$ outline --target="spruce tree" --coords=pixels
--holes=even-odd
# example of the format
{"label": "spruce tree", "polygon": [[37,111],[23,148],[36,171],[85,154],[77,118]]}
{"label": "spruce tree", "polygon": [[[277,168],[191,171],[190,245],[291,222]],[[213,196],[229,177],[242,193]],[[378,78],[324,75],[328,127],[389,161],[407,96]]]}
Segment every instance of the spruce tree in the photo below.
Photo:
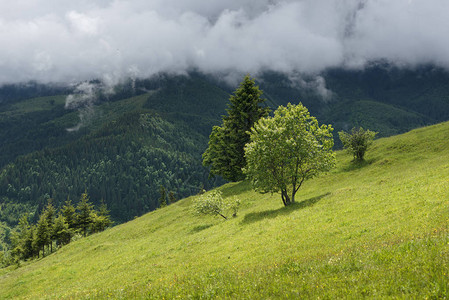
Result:
{"label": "spruce tree", "polygon": [[109,211],[103,199],[101,201],[101,206],[100,204],[99,210],[92,213],[92,223],[91,228],[92,232],[99,232],[103,231],[112,224],[112,222],[110,218]]}
{"label": "spruce tree", "polygon": [[167,206],[167,204],[166,197],[167,199],[166,191],[165,186],[164,188],[161,184],[160,188],[159,193],[160,191],[159,206],[161,208],[162,208],[166,206]]}
{"label": "spruce tree", "polygon": [[56,218],[54,222],[53,231],[53,235],[56,241],[56,245],[59,246],[69,244],[73,234],[73,230],[69,229],[69,225],[66,221],[64,216],[60,213]]}
{"label": "spruce tree", "polygon": [[33,226],[30,225],[28,221],[29,214],[25,214],[19,219],[19,223],[15,231],[14,230],[11,237],[12,247],[12,254],[16,261],[22,259],[26,259],[32,257],[34,253],[33,248]]}
{"label": "spruce tree", "polygon": [[177,201],[175,193],[172,191],[170,191],[168,195],[169,203],[171,204],[176,202]]}
{"label": "spruce tree", "polygon": [[74,229],[76,228],[77,218],[76,210],[74,206],[72,205],[71,200],[67,199],[67,200],[61,210],[61,212],[65,219],[70,229]]}
{"label": "spruce tree", "polygon": [[49,236],[50,252],[53,252],[53,240],[57,237],[55,237],[53,228],[56,215],[56,210],[52,203],[53,199],[49,198],[48,201],[47,207],[45,209],[42,213],[43,214],[45,219],[46,219],[49,232]]}
{"label": "spruce tree", "polygon": [[244,154],[244,146],[250,141],[249,136],[249,132],[252,127],[260,118],[268,115],[269,107],[262,107],[261,105],[265,100],[261,98],[262,92],[248,74],[244,79],[231,97],[229,107],[227,110],[228,115],[223,117],[222,122],[222,126],[214,126],[211,133],[208,147],[203,156],[203,165],[210,167],[210,175],[220,175],[230,181],[238,181],[245,178],[242,170],[246,165]]}
{"label": "spruce tree", "polygon": [[79,203],[77,207],[78,212],[77,219],[77,227],[81,229],[83,233],[84,236],[86,236],[88,230],[91,225],[92,221],[93,205],[89,202],[89,198],[86,192],[81,195],[81,198]]}
{"label": "spruce tree", "polygon": [[44,213],[43,212],[40,216],[40,217],[36,226],[36,230],[35,234],[34,245],[37,250],[38,256],[39,258],[39,251],[42,250],[42,255],[45,256],[45,245],[48,245],[51,240],[50,237],[50,229],[48,225],[47,219]]}

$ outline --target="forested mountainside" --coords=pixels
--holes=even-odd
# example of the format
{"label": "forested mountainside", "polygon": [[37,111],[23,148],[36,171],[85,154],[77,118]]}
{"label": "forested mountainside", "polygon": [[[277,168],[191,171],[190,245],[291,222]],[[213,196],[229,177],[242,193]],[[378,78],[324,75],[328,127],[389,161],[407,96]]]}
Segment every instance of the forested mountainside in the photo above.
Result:
{"label": "forested mountainside", "polygon": [[[113,221],[122,222],[159,207],[161,186],[166,190],[166,196],[172,191],[177,199],[196,193],[204,187],[208,189],[224,182],[218,178],[208,180],[208,171],[202,167],[201,156],[207,143],[210,128],[217,123],[225,109],[229,94],[197,77],[179,78],[159,79],[163,83],[152,87],[145,83],[151,90],[135,92],[140,95],[124,99],[102,99],[91,108],[84,117],[84,125],[76,131],[66,131],[80,123],[79,115],[87,112],[64,109],[65,96],[42,97],[13,102],[2,106],[1,130],[2,144],[2,170],[0,174],[0,220],[13,227],[22,213],[29,211],[36,217],[49,198],[53,198],[57,207],[68,198],[77,200],[83,192],[87,191],[92,201],[98,205],[103,199],[110,210]],[[129,90],[127,97],[134,92]]]}
{"label": "forested mountainside", "polygon": [[[224,182],[219,179],[208,179],[208,172],[201,164],[201,155],[205,150],[212,126],[218,124],[226,108],[230,94],[235,88],[206,75],[193,73],[188,76],[176,76],[162,75],[153,79],[130,80],[115,87],[113,93],[106,93],[99,89],[92,104],[81,109],[65,108],[66,96],[75,91],[74,87],[64,88],[30,84],[24,89],[20,86],[5,86],[0,89],[0,190],[0,222],[5,222],[7,226],[14,226],[22,213],[26,211],[37,214],[51,197],[57,205],[68,199],[78,199],[84,191],[88,192],[91,200],[98,205],[102,198],[111,210],[111,217],[117,222],[126,221],[158,207],[161,187],[174,193],[179,198],[198,192],[203,186],[207,189]],[[266,73],[256,78],[267,100],[266,104],[273,108],[291,102],[302,102],[321,123],[330,123],[335,127],[334,136],[340,130],[358,126],[378,131],[380,136],[387,136],[403,132],[413,128],[449,119],[449,76],[447,72],[429,66],[411,70],[398,69],[383,65],[374,65],[366,70],[330,70],[318,76],[306,78],[293,78],[280,74]]]}

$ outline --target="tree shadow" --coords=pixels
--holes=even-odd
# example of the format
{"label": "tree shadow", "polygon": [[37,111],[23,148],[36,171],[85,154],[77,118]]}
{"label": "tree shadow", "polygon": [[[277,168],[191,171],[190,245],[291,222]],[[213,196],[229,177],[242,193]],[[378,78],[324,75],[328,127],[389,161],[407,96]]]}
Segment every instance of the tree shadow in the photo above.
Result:
{"label": "tree shadow", "polygon": [[265,219],[270,218],[268,219],[274,218],[281,215],[287,215],[291,213],[296,210],[301,209],[312,206],[318,202],[323,198],[331,194],[329,192],[322,195],[307,199],[300,202],[296,202],[288,206],[277,209],[263,211],[259,212],[249,213],[245,215],[241,223],[244,224],[248,224],[256,222]]}
{"label": "tree shadow", "polygon": [[350,171],[357,170],[361,169],[367,166],[373,164],[371,163],[375,162],[375,159],[371,158],[372,159],[360,161],[354,160],[351,161],[350,164],[347,165],[342,168],[342,170],[346,172]]}
{"label": "tree shadow", "polygon": [[196,233],[197,233],[213,226],[213,224],[207,224],[205,225],[199,225],[194,227],[190,232],[191,234]]}

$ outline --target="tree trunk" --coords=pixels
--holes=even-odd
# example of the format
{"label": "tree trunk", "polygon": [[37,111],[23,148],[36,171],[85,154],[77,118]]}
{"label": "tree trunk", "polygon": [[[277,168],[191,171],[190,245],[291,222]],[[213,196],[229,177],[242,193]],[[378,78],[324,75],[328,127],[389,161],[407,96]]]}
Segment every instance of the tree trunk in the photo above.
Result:
{"label": "tree trunk", "polygon": [[292,191],[291,203],[294,203],[295,201],[295,196],[296,192],[294,188]]}
{"label": "tree trunk", "polygon": [[284,188],[282,191],[281,189],[281,194],[282,200],[284,204],[284,206],[287,206],[291,204],[291,201],[289,196],[288,195],[287,191]]}
{"label": "tree trunk", "polygon": [[217,214],[219,215],[225,219],[227,220],[227,217],[220,213]]}

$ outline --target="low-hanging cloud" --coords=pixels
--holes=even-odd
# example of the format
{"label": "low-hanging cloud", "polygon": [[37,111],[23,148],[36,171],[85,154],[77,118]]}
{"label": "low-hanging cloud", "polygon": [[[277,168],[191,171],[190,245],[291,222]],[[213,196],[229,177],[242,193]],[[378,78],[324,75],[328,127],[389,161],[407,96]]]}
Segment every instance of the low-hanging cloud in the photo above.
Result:
{"label": "low-hanging cloud", "polygon": [[449,69],[449,4],[447,0],[234,0],[227,1],[173,0],[82,0],[76,1],[58,0],[0,1],[0,83],[10,83],[34,80],[45,82],[77,82],[94,78],[98,78],[112,84],[125,77],[146,77],[161,72],[181,73],[194,69],[209,73],[227,73],[232,72],[255,73],[266,70],[288,73],[316,74],[330,67],[341,67],[360,68],[370,61],[385,60],[401,66],[414,66],[428,62]]}

